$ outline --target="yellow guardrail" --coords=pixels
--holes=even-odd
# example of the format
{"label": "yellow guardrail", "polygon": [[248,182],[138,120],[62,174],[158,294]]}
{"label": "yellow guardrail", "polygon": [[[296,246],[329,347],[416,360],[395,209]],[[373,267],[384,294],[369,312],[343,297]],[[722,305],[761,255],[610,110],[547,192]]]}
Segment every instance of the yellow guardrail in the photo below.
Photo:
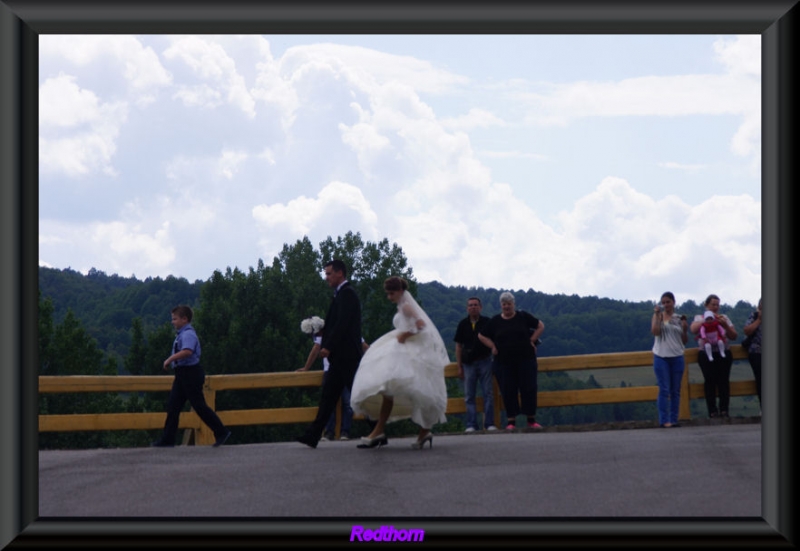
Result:
{"label": "yellow guardrail", "polygon": [[[167,375],[139,376],[82,376],[39,376],[39,393],[122,392],[170,391],[174,377]],[[38,415],[39,432],[91,431],[98,430],[158,429],[163,428],[166,413],[117,413]],[[209,375],[205,378],[204,393],[208,406],[215,410],[216,393],[225,390],[266,389],[322,386],[322,371],[249,374]],[[547,391],[538,393],[538,407],[551,407],[656,401],[658,386],[637,386],[637,387]],[[538,358],[539,372],[544,372],[652,366],[653,357],[651,351],[547,357]],[[265,424],[310,423],[316,415],[317,407],[298,407],[296,408],[232,410],[216,411],[226,426]],[[180,414],[179,428],[192,430],[197,445],[208,445],[214,443],[214,436],[193,411]],[[680,420],[690,419],[690,400],[704,397],[703,383],[689,384],[688,367],[684,372],[681,391]],[[756,395],[755,380],[730,382],[730,396]],[[448,399],[446,414],[466,413],[464,397]],[[734,359],[747,359],[747,353],[741,346],[735,345],[730,349]],[[696,362],[698,349],[687,349],[685,353],[686,366]],[[495,382],[494,395],[495,413],[498,417],[503,404]],[[445,367],[445,378],[458,377],[457,365],[452,363]],[[476,400],[479,412],[482,407],[482,398]],[[337,407],[337,418],[342,414]]]}

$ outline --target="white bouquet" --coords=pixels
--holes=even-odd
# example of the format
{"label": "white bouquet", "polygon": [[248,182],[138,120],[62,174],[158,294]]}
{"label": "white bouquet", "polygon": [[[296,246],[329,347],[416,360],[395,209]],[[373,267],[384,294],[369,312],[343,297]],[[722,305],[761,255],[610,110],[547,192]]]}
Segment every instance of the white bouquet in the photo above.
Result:
{"label": "white bouquet", "polygon": [[324,320],[317,316],[313,316],[305,319],[301,322],[301,330],[305,333],[310,334],[314,334],[320,331],[324,326]]}

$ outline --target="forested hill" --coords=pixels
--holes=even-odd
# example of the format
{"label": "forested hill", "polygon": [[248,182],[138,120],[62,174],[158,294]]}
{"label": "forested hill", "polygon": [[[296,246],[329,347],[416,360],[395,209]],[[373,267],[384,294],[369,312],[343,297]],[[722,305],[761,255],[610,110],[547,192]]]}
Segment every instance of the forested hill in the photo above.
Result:
{"label": "forested hill", "polygon": [[128,278],[112,275],[93,269],[86,275],[68,268],[63,270],[39,267],[39,289],[41,298],[51,300],[53,305],[53,320],[57,324],[63,321],[69,309],[89,334],[97,340],[99,348],[109,354],[126,355],[131,342],[131,327],[134,318],[140,318],[145,329],[152,330],[170,320],[170,310],[173,305],[187,304],[197,308],[203,282],[198,280],[191,284],[186,279],[169,276],[165,279],[157,278],[148,278],[143,281],[134,277]]}
{"label": "forested hill", "polygon": [[[325,316],[332,292],[320,275],[321,258],[343,258],[353,269],[349,277],[362,302],[362,334],[369,343],[390,329],[396,306],[386,299],[382,284],[388,275],[400,275],[408,280],[410,289],[442,334],[451,359],[455,360],[453,337],[458,322],[466,316],[466,300],[473,295],[481,299],[486,316],[499,314],[499,296],[503,290],[446,286],[436,282],[418,283],[401,250],[384,240],[378,243],[364,242],[357,233],[334,239],[328,238],[316,251],[307,238],[285,248],[269,267],[260,260],[255,268],[216,271],[205,281],[190,282],[178,277],[135,279],[91,270],[86,276],[73,270],[39,268],[38,371],[40,375],[161,375],[164,358],[170,354],[175,332],[169,321],[171,308],[186,303],[195,309],[193,324],[201,339],[204,370],[211,375],[295,371],[306,363],[313,341],[299,329],[302,319],[312,315]],[[653,339],[649,331],[652,303],[513,290],[518,308],[538,316],[546,325],[538,351],[543,356],[650,350]],[[91,393],[42,395],[39,401],[39,414],[110,413],[163,411],[167,393]],[[656,417],[654,402],[545,408],[536,415],[542,425],[576,424],[651,419]],[[217,393],[215,406],[220,410],[313,407],[318,403],[319,389],[300,387],[266,391],[260,390]],[[145,446],[157,437],[156,430],[40,433],[39,449],[56,449]],[[289,441],[295,439],[300,427],[279,424],[236,427],[237,443]],[[594,388],[602,386],[591,375],[586,382],[561,371],[539,376],[540,391]],[[740,329],[754,306],[744,303],[721,307]],[[386,428],[392,435],[415,434],[418,428],[407,419]],[[456,415],[436,428],[445,432],[464,430],[463,419]],[[458,380],[447,380],[448,397],[463,396],[463,387]],[[679,305],[678,311],[691,315],[701,312],[701,306],[690,302]],[[371,430],[366,424],[355,423],[350,436],[362,436]],[[322,368],[318,359],[314,369]]]}
{"label": "forested hill", "polygon": [[[650,350],[654,341],[649,328],[654,305],[652,301],[633,302],[604,298],[559,294],[551,295],[530,290],[524,291],[514,291],[517,309],[528,311],[542,320],[546,326],[538,352],[540,356],[555,356]],[[419,297],[430,317],[439,327],[442,335],[446,342],[452,341],[457,322],[466,315],[466,299],[472,296],[479,297],[484,305],[482,314],[490,316],[500,313],[499,296],[504,290],[479,288],[449,287],[436,282],[419,284]],[[720,311],[729,316],[739,331],[741,340],[741,328],[754,307],[747,302],[739,302],[734,306],[722,305]],[[692,301],[677,304],[676,311],[687,315],[691,319],[695,314],[702,313],[702,306]],[[696,344],[690,336],[689,347]]]}
{"label": "forested hill", "polygon": [[[41,299],[52,301],[52,321],[59,325],[70,311],[106,355],[125,358],[131,348],[133,319],[139,319],[142,334],[169,331],[169,313],[172,305],[188,304],[203,313],[203,286],[226,286],[231,293],[238,293],[237,282],[241,282],[243,293],[249,282],[255,285],[257,279],[267,288],[270,284],[262,274],[270,272],[270,268],[251,269],[250,274],[234,271],[223,275],[218,272],[206,282],[198,280],[193,282],[177,277],[137,279],[110,275],[93,269],[86,275],[70,269],[61,270],[39,267],[39,286]],[[540,356],[547,356],[649,350],[653,340],[648,328],[653,303],[623,301],[604,298],[560,294],[550,295],[530,290],[513,290],[518,308],[530,312],[544,321],[546,327],[539,350]],[[453,358],[453,337],[457,323],[466,315],[466,299],[473,296],[480,298],[484,305],[483,314],[491,317],[499,312],[499,296],[503,289],[446,286],[436,281],[412,285],[415,296],[437,326]],[[720,310],[730,317],[740,332],[747,317],[754,308],[751,304],[741,301],[732,306],[724,303]],[[364,331],[369,340],[389,329],[392,305],[379,315],[387,320],[382,324],[371,323]],[[312,314],[324,315],[324,308],[303,306],[303,311],[291,313],[287,329],[296,332],[297,320]],[[700,304],[689,301],[678,304],[677,311],[692,316],[703,311]],[[320,297],[328,291],[321,280],[309,283]],[[255,296],[250,301],[254,312],[262,308]],[[208,311],[202,318],[204,325],[214,325]],[[254,315],[251,320],[258,324],[258,317]],[[386,300],[379,296],[369,300]],[[293,308],[291,301],[285,307]],[[696,345],[691,338],[689,346]]]}

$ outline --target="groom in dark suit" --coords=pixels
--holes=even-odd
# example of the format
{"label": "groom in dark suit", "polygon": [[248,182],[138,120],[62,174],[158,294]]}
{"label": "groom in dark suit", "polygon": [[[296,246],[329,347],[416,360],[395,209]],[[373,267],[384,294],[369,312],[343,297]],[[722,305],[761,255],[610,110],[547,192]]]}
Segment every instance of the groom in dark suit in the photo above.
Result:
{"label": "groom in dark suit", "polygon": [[359,298],[347,280],[347,270],[345,265],[340,259],[334,259],[325,264],[324,268],[326,281],[334,290],[334,298],[327,313],[320,351],[320,356],[329,360],[328,376],[324,380],[318,411],[315,419],[297,440],[311,447],[316,448],[328,419],[334,410],[344,387],[351,388],[363,352],[361,333],[361,307]]}

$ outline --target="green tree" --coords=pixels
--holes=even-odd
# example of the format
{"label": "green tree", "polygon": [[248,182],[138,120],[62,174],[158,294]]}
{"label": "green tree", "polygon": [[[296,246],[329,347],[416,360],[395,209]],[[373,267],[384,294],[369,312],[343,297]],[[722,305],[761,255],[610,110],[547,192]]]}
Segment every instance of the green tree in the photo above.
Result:
{"label": "green tree", "polygon": [[390,244],[386,238],[377,243],[364,241],[359,233],[348,232],[344,237],[340,236],[334,241],[330,236],[319,245],[323,263],[336,258],[343,260],[348,268],[348,277],[359,295],[362,305],[362,331],[365,339],[370,343],[392,328],[391,322],[397,307],[386,299],[383,284],[386,278],[396,275],[407,280],[409,284],[409,291],[417,298],[417,283],[401,247],[396,244]]}
{"label": "green tree", "polygon": [[40,289],[39,291],[38,310],[38,346],[39,368],[39,375],[45,375],[50,374],[51,368],[54,362],[53,357],[54,350],[53,346],[54,332],[55,332],[53,319],[54,307],[52,300],[48,297],[44,298]]}
{"label": "green tree", "polygon": [[53,342],[53,367],[51,374],[58,375],[95,375],[103,373],[103,352],[98,349],[96,340],[87,333],[70,308],[67,312],[63,322],[55,327]]}
{"label": "green tree", "polygon": [[[52,325],[52,304],[47,300],[40,300],[39,323],[44,332],[40,337],[40,373],[50,375],[116,375],[117,363],[116,357],[110,356],[104,358],[103,352],[98,348],[96,339],[89,335],[71,309],[67,310],[64,320],[60,324]],[[110,413],[121,411],[123,406],[118,395],[110,393],[92,393],[62,394],[55,393],[39,396],[39,414],[66,414],[103,412]],[[103,433],[70,433],[40,433],[39,442],[40,448],[104,447],[108,444]]]}
{"label": "green tree", "polygon": [[150,331],[147,335],[143,368],[143,374],[152,375],[163,374],[163,361],[172,354],[172,345],[175,338],[175,331],[169,321]]}
{"label": "green tree", "polygon": [[132,375],[141,375],[145,373],[146,348],[145,344],[144,333],[141,318],[137,317],[132,320],[131,332],[132,334],[130,347],[124,362],[125,371]]}

